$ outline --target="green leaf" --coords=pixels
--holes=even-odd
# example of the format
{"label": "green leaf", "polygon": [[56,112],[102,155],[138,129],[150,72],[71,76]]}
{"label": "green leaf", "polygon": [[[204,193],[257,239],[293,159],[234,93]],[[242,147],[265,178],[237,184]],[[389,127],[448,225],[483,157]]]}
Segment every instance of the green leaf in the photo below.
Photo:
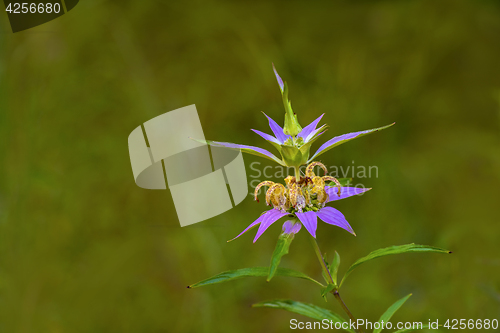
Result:
{"label": "green leaf", "polygon": [[321,295],[324,299],[325,297],[325,301],[326,301],[326,297],[329,292],[336,288],[336,285],[331,283],[326,286],[328,287],[323,288],[321,292]]}
{"label": "green leaf", "polygon": [[[310,158],[308,162],[312,162],[315,158],[331,149],[344,143],[352,140],[381,130],[385,129],[394,125],[396,123],[394,123],[381,127],[372,129],[359,132],[360,133],[353,137],[351,136],[350,138],[337,141],[331,145],[324,149],[318,152],[318,151]],[[330,141],[334,140],[339,137],[336,137],[330,140]]]}
{"label": "green leaf", "polygon": [[[251,268],[245,268],[223,272],[218,274],[214,276],[191,285],[187,288],[195,288],[203,286],[225,282],[246,277],[264,277],[268,275],[269,269],[268,267],[253,267]],[[283,276],[294,277],[308,280],[315,283],[321,287],[325,287],[324,285],[308,276],[300,272],[290,269],[282,268],[278,268],[275,274],[277,276]]]}
{"label": "green leaf", "polygon": [[335,255],[331,265],[329,266],[329,270],[333,280],[336,285],[337,285],[337,280],[338,270],[340,263],[340,257],[337,251],[335,251]]}
{"label": "green leaf", "polygon": [[412,252],[425,252],[448,253],[453,253],[447,250],[435,247],[422,245],[417,245],[412,243],[404,245],[397,246],[393,246],[381,249],[376,250],[372,252],[366,256],[359,259],[353,264],[351,266],[345,274],[341,282],[339,287],[341,286],[349,274],[357,267],[363,263],[377,258],[389,255],[405,253]]}
{"label": "green leaf", "polygon": [[[289,300],[271,300],[257,303],[252,305],[252,307],[266,307],[273,308],[282,309],[299,314],[303,315],[316,320],[321,321],[324,319],[330,320],[334,323],[343,323],[347,321],[341,317],[341,316],[326,309],[310,304]],[[348,329],[343,329],[348,332],[353,332],[352,330]]]}
{"label": "green leaf", "polygon": [[294,233],[290,234],[282,234],[279,236],[277,244],[274,251],[272,255],[271,262],[267,279],[268,283],[275,274],[277,270],[282,257],[283,256],[288,253],[289,247],[294,237]]}
{"label": "green leaf", "polygon": [[293,146],[282,145],[281,148],[281,154],[283,158],[283,160],[287,166],[300,166],[301,164],[302,158],[302,154],[300,150],[297,147]]}
{"label": "green leaf", "polygon": [[[381,323],[383,322],[386,323],[390,320],[396,311],[406,302],[408,298],[412,296],[412,294],[409,294],[396,302],[388,308],[380,318],[378,322]],[[380,333],[382,330],[383,326],[379,324],[379,328],[374,329],[373,333]]]}
{"label": "green leaf", "polygon": [[427,323],[426,325],[422,325],[422,327],[420,328],[415,328],[403,329],[393,332],[396,333],[403,333],[410,332],[422,329],[426,329],[430,327],[429,326]]}

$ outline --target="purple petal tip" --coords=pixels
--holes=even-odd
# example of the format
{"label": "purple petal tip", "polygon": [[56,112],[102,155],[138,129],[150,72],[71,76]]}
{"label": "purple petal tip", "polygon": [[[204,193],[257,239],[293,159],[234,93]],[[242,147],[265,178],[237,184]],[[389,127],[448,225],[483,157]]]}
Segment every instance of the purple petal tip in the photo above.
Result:
{"label": "purple petal tip", "polygon": [[292,221],[287,221],[283,224],[282,229],[282,231],[286,234],[296,234],[300,231],[301,227],[301,223],[299,222],[295,223]]}
{"label": "purple petal tip", "polygon": [[283,81],[277,72],[275,67],[274,64],[275,63],[272,63],[273,69],[274,72],[277,80],[279,84],[281,90],[283,93],[284,88],[284,84]]}

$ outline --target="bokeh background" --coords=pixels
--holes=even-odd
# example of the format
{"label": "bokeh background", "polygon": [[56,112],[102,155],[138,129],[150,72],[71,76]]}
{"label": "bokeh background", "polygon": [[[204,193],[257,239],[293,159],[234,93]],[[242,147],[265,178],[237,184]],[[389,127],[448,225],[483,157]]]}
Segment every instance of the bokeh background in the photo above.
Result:
{"label": "bokeh background", "polygon": [[[277,298],[288,298],[342,311],[333,299],[325,304],[315,284],[279,276],[267,284],[263,278],[251,278],[189,291],[186,286],[227,269],[268,265],[282,223],[275,224],[253,245],[253,232],[226,244],[266,208],[249,198],[232,210],[205,222],[180,228],[169,191],[144,190],[134,185],[126,138],[136,126],[160,114],[187,105],[196,104],[207,139],[267,146],[250,128],[268,131],[263,111],[281,122],[284,113],[271,62],[289,84],[291,101],[302,125],[310,122],[322,113],[330,128],[323,138],[397,122],[392,128],[345,144],[320,157],[325,164],[346,167],[352,165],[378,166],[378,177],[356,180],[374,189],[364,196],[335,203],[356,230],[357,238],[338,228],[319,223],[318,242],[323,251],[341,253],[341,273],[358,258],[378,248],[412,242],[452,249],[453,255],[411,254],[382,258],[359,267],[343,286],[343,297],[355,316],[375,322],[390,304],[408,293],[414,294],[393,319],[400,321],[500,318],[499,194],[500,182],[500,4],[496,1],[426,1],[231,2],[217,1],[83,1],[68,14],[36,28],[12,34],[5,14],[1,14],[0,50],[0,332],[288,332],[290,318],[309,319],[281,310],[250,308],[254,302]],[[320,269],[305,232],[300,232],[281,264],[321,279]],[[253,162],[271,165],[257,157],[244,155],[247,167]],[[193,188],[193,206],[197,194]]]}

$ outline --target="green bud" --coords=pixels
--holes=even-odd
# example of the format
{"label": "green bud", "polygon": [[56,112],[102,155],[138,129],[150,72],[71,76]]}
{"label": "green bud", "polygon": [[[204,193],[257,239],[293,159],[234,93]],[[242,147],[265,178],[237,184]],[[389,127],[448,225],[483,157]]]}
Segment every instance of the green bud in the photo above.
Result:
{"label": "green bud", "polygon": [[288,89],[286,81],[284,84],[284,88],[282,92],[282,96],[285,109],[285,118],[283,131],[285,135],[290,135],[294,137],[303,129],[298,122],[297,115],[293,113],[290,102],[288,99]]}

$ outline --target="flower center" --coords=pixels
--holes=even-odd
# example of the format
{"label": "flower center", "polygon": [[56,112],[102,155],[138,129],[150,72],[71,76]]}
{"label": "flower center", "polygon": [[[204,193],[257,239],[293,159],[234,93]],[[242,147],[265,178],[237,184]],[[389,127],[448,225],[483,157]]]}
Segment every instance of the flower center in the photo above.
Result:
{"label": "flower center", "polygon": [[321,162],[313,162],[306,167],[305,177],[301,176],[298,182],[295,176],[289,176],[284,179],[286,187],[280,183],[275,183],[271,181],[264,181],[257,185],[254,192],[255,200],[258,201],[257,194],[261,187],[265,186],[269,187],[266,193],[266,204],[282,211],[291,213],[307,211],[316,211],[324,207],[328,199],[328,194],[325,189],[325,181],[334,181],[338,190],[338,194],[340,197],[341,186],[340,182],[335,178],[327,175],[321,177],[314,174],[313,170],[315,166],[321,167],[327,174],[327,169]]}

